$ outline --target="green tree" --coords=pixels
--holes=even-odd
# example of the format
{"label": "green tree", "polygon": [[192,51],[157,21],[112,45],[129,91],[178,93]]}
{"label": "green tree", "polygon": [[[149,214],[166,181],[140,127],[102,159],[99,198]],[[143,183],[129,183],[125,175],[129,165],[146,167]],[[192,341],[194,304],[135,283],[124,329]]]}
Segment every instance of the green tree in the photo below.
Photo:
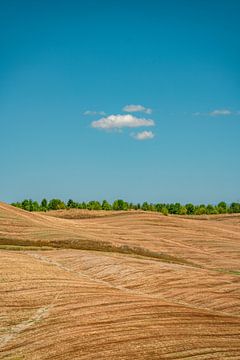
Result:
{"label": "green tree", "polygon": [[143,202],[142,206],[141,207],[142,210],[145,211],[149,211],[150,209],[150,204],[149,206],[148,202]]}
{"label": "green tree", "polygon": [[220,202],[217,206],[218,211],[220,214],[225,213],[227,213],[227,206],[226,202],[222,202],[224,201]]}
{"label": "green tree", "polygon": [[240,204],[235,202],[234,202],[230,204],[229,211],[231,213],[240,213]]}
{"label": "green tree", "polygon": [[45,198],[43,199],[42,199],[41,203],[41,207],[43,211],[46,211],[48,206],[48,203],[46,198]]}
{"label": "green tree", "polygon": [[101,204],[97,201],[90,201],[89,203],[88,201],[87,208],[87,209],[92,210],[101,210]]}
{"label": "green tree", "polygon": [[113,210],[118,210],[116,211],[123,210],[128,210],[128,204],[124,201],[121,199],[117,199],[119,200],[115,200],[112,206]]}
{"label": "green tree", "polygon": [[181,208],[181,204],[179,203],[175,203],[174,206],[174,214],[180,214]]}
{"label": "green tree", "polygon": [[185,205],[185,206],[187,210],[187,214],[189,215],[193,215],[195,212],[195,206],[193,204],[189,203]]}
{"label": "green tree", "polygon": [[81,209],[87,209],[87,204],[84,202],[82,202],[81,205]]}
{"label": "green tree", "polygon": [[30,203],[28,199],[24,199],[26,200],[23,200],[21,205],[22,209],[27,210],[25,211],[30,211]]}
{"label": "green tree", "polygon": [[76,202],[75,202],[71,199],[69,199],[67,203],[67,208],[78,208],[79,206],[80,205]]}
{"label": "green tree", "polygon": [[164,207],[164,204],[158,203],[155,205],[155,211],[160,212],[161,212],[163,207]]}
{"label": "green tree", "polygon": [[62,200],[58,199],[52,199],[49,201],[48,208],[50,210],[55,210],[64,209],[66,208],[65,204]]}
{"label": "green tree", "polygon": [[112,209],[111,205],[106,201],[108,200],[103,200],[103,201],[101,206],[102,210],[111,210]]}
{"label": "green tree", "polygon": [[178,214],[180,213],[181,205],[180,203],[176,203],[174,204],[170,204],[168,208],[170,214]]}
{"label": "green tree", "polygon": [[45,199],[42,199],[42,200],[39,207],[39,211],[44,211],[45,213],[48,209],[48,203],[47,199],[43,198]]}
{"label": "green tree", "polygon": [[161,210],[161,213],[166,216],[167,216],[169,212],[167,207],[165,206],[163,206]]}
{"label": "green tree", "polygon": [[218,213],[217,209],[213,206],[214,205],[208,204],[206,208],[206,213],[209,214],[217,214]]}
{"label": "green tree", "polygon": [[202,205],[197,206],[195,210],[195,214],[198,215],[202,215],[207,214],[207,210],[205,206],[206,205],[200,204]]}
{"label": "green tree", "polygon": [[187,214],[187,210],[186,206],[181,206],[179,210],[179,215],[186,215]]}
{"label": "green tree", "polygon": [[67,203],[67,207],[69,208],[73,208],[74,207],[73,204],[74,206],[74,201],[71,199],[69,199]]}
{"label": "green tree", "polygon": [[22,208],[22,203],[20,202],[14,202],[16,203],[11,203],[11,205],[18,208]]}
{"label": "green tree", "polygon": [[40,207],[38,202],[37,201],[33,201],[32,204],[31,210],[32,209],[31,211],[40,211]]}

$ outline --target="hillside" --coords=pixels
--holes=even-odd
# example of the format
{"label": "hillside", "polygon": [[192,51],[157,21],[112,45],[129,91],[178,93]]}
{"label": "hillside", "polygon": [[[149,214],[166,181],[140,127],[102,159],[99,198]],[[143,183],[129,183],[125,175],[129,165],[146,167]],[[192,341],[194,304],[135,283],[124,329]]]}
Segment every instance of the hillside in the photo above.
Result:
{"label": "hillside", "polygon": [[187,218],[176,216],[163,216],[157,213],[129,212],[115,214],[107,212],[92,218],[73,215],[58,213],[34,214],[0,203],[0,266],[1,272],[0,295],[0,358],[12,360],[39,359],[212,359],[240,359],[240,233],[239,216],[218,216],[207,218]]}

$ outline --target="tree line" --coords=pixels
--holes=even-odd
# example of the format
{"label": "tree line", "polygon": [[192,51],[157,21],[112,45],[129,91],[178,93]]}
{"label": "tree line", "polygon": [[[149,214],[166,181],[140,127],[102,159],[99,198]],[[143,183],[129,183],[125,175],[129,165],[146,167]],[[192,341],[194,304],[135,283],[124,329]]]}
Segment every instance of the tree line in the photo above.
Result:
{"label": "tree line", "polygon": [[16,207],[29,211],[44,211],[66,209],[72,209],[105,210],[123,211],[132,210],[154,211],[159,212],[165,215],[171,214],[182,215],[226,214],[227,213],[240,213],[240,203],[235,202],[228,204],[223,201],[218,203],[217,205],[205,204],[196,205],[189,203],[183,205],[179,203],[156,203],[156,204],[145,202],[136,204],[119,199],[114,201],[113,203],[109,203],[106,199],[101,202],[97,201],[81,202],[77,202],[70,199],[66,202],[59,199],[51,199],[49,202],[46,198],[40,202],[29,199],[26,199],[21,202],[17,202],[10,204]]}

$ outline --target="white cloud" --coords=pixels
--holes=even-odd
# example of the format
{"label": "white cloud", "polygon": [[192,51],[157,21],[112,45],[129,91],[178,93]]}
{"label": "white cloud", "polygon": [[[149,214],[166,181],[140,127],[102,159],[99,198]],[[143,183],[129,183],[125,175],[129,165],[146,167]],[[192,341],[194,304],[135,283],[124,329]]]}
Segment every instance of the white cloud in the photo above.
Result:
{"label": "white cloud", "polygon": [[219,109],[215,110],[209,113],[209,115],[214,116],[223,116],[221,115],[225,116],[233,114],[232,113],[230,110],[226,109]]}
{"label": "white cloud", "polygon": [[87,110],[82,114],[85,115],[99,115],[103,116],[107,114],[103,111],[95,111]]}
{"label": "white cloud", "polygon": [[139,118],[134,116],[130,114],[123,115],[117,114],[119,115],[111,115],[92,122],[91,125],[94,128],[98,128],[106,130],[111,129],[120,129],[125,127],[130,128],[135,128],[145,126],[154,126],[155,124],[153,120],[151,119]]}
{"label": "white cloud", "polygon": [[152,109],[144,107],[145,106],[139,105],[135,105],[131,104],[133,105],[127,105],[123,107],[125,108],[121,109],[125,112],[142,112],[147,114],[151,114],[152,113]]}
{"label": "white cloud", "polygon": [[153,139],[155,135],[154,134],[152,131],[142,131],[144,132],[140,132],[132,135],[136,140],[141,140],[139,141]]}
{"label": "white cloud", "polygon": [[235,115],[238,113],[234,112],[230,111],[232,110],[226,109],[217,109],[215,110],[214,110],[210,112],[195,112],[191,114],[194,116],[224,116]]}

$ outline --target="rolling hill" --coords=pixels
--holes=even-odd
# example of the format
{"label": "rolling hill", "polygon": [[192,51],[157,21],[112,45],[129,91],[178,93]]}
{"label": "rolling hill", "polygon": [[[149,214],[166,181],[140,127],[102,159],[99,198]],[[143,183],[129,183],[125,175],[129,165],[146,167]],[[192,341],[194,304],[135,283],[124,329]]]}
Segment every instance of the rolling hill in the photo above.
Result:
{"label": "rolling hill", "polygon": [[238,216],[222,216],[191,218],[176,216],[163,216],[157,213],[131,212],[118,213],[106,212],[97,217],[95,213],[84,215],[77,210],[69,217],[69,212],[29,213],[0,202],[0,358],[11,360],[46,359],[218,359],[240,359],[240,221]]}

